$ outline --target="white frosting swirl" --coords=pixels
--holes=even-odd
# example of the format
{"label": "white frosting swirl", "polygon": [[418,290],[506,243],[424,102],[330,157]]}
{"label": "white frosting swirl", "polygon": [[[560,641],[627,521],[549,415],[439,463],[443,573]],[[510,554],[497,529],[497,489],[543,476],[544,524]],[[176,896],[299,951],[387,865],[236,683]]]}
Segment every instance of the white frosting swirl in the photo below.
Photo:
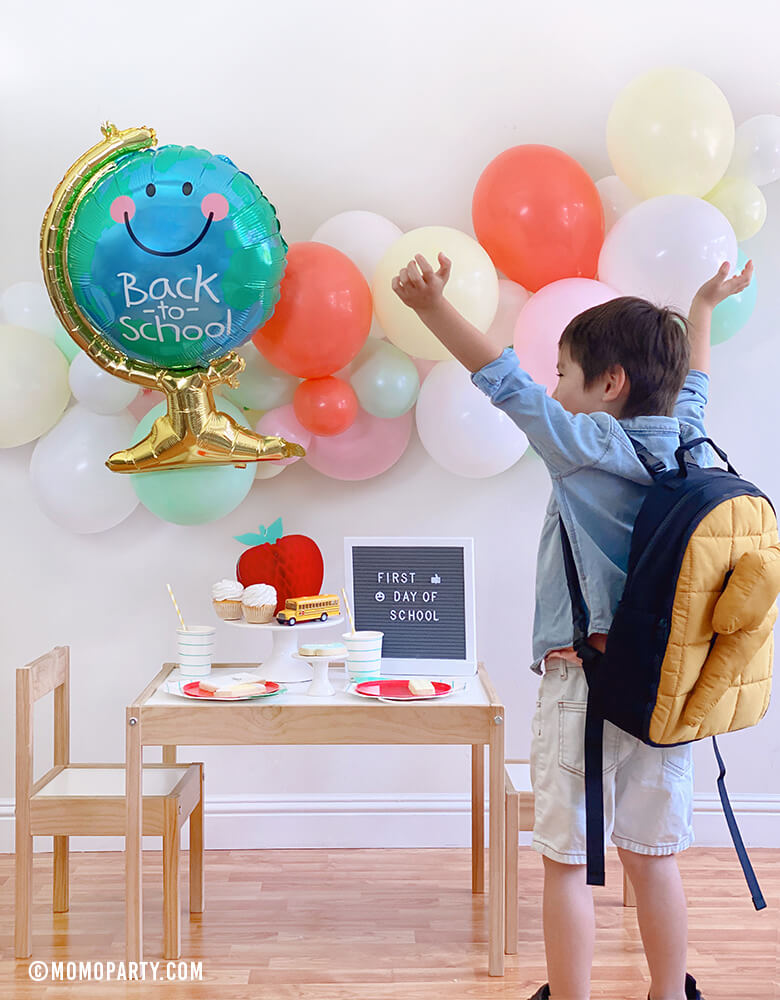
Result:
{"label": "white frosting swirl", "polygon": [[277,594],[276,590],[273,586],[266,584],[254,584],[246,588],[243,593],[242,599],[242,603],[249,607],[259,607],[265,605],[271,605],[275,606],[277,602]]}
{"label": "white frosting swirl", "polygon": [[244,592],[243,586],[235,580],[224,579],[212,585],[212,597],[214,601],[235,600],[241,600]]}

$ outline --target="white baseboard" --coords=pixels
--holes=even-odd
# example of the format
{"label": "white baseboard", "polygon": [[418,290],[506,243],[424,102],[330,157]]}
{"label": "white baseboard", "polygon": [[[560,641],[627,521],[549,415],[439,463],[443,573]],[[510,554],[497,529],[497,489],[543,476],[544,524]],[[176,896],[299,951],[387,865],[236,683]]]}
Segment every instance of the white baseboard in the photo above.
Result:
{"label": "white baseboard", "polygon": [[[398,797],[385,795],[271,796],[242,797],[208,796],[205,812],[205,840],[207,849],[335,848],[425,848],[464,847],[470,846],[470,795],[413,795]],[[730,798],[745,844],[749,847],[780,847],[780,795],[735,794]],[[694,802],[694,823],[697,846],[731,846],[731,842],[718,795],[696,795]],[[0,854],[14,851],[14,800],[3,798],[0,802]],[[71,838],[71,850],[123,850],[123,837]],[[51,851],[51,838],[36,838],[36,850]],[[159,838],[145,838],[145,847],[159,849]],[[530,834],[520,834],[520,843],[530,844]]]}

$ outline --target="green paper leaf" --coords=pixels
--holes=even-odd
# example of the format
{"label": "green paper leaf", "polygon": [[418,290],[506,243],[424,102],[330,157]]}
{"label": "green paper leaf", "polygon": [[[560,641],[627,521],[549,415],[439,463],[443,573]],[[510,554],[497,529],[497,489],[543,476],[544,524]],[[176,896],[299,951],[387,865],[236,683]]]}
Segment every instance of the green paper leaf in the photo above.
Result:
{"label": "green paper leaf", "polygon": [[261,525],[258,528],[258,533],[248,533],[233,537],[243,545],[253,546],[268,543],[275,543],[283,536],[282,518],[278,517],[267,529]]}

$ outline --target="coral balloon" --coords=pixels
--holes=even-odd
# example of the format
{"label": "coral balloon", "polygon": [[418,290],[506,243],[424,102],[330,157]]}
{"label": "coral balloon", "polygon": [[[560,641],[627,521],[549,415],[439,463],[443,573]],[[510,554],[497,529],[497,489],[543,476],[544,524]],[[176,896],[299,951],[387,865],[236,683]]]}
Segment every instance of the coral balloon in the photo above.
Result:
{"label": "coral balloon", "polygon": [[361,410],[352,426],[344,433],[330,437],[314,437],[304,459],[314,469],[331,478],[350,481],[364,480],[382,474],[398,461],[407,447],[411,434],[413,419],[411,410],[396,419],[381,419]]}
{"label": "coral balloon", "polygon": [[521,365],[535,381],[547,387],[551,393],[557,384],[556,370],[558,354],[558,342],[563,331],[574,317],[585,310],[617,297],[621,294],[601,282],[589,279],[562,279],[544,287],[532,297],[519,313],[514,332],[514,348]]}
{"label": "coral balloon", "polygon": [[495,316],[498,304],[498,279],[489,256],[477,241],[458,230],[442,226],[428,226],[409,231],[394,243],[383,257],[375,273],[373,283],[374,305],[378,319],[388,338],[396,347],[410,356],[432,360],[452,359],[452,355],[425,325],[415,312],[404,304],[392,289],[392,279],[418,254],[422,254],[433,267],[438,267],[438,253],[443,252],[452,262],[452,270],[443,296],[470,322],[482,332],[487,331]]}
{"label": "coral balloon", "polygon": [[472,203],[472,215],[475,233],[498,269],[531,292],[555,280],[570,277],[595,277],[599,252],[604,236],[604,215],[598,190],[584,169],[572,158],[555,147],[529,144],[509,148],[488,164],[477,182]]}
{"label": "coral balloon", "polygon": [[308,379],[301,383],[296,390],[293,401],[295,416],[304,428],[319,436],[329,436],[341,434],[353,424],[358,414],[359,406],[357,397],[350,384],[341,379],[331,376],[322,378]]}
{"label": "coral balloon", "polygon": [[607,124],[607,143],[609,156],[615,172],[637,196],[644,199],[665,194],[684,194],[704,197],[724,175],[733,151],[735,132],[733,117],[726,97],[712,81],[698,72],[682,68],[658,68],[635,78],[618,95],[610,112]]}
{"label": "coral balloon", "polygon": [[318,378],[330,375],[346,365],[356,356],[368,337],[372,318],[371,290],[359,269],[345,254],[325,244],[302,242],[290,245],[287,257],[287,268],[281,284],[281,298],[271,319],[253,335],[253,342],[263,356],[275,366],[301,378]]}

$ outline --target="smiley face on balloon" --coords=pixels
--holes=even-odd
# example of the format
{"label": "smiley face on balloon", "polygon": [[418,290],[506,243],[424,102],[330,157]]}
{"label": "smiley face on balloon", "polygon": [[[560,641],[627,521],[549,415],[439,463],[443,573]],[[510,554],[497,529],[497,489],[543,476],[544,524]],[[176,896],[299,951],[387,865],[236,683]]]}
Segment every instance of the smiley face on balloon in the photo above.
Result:
{"label": "smiley face on balloon", "polygon": [[242,344],[273,313],[285,264],[286,246],[273,208],[253,181],[226,157],[192,147],[170,146],[132,152],[116,161],[115,168],[84,193],[75,212],[67,250],[67,267],[77,305],[101,336],[129,358],[162,368],[181,370],[204,367]]}

